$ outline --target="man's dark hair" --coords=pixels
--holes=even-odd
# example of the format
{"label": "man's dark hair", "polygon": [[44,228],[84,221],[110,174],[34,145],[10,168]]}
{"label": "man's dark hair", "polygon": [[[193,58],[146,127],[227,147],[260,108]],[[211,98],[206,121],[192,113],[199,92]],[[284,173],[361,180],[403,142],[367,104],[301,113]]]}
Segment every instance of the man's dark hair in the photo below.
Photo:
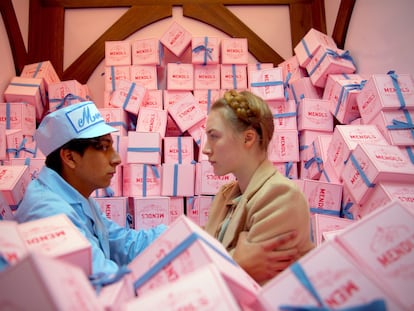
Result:
{"label": "man's dark hair", "polygon": [[78,153],[82,156],[87,148],[91,146],[97,149],[99,149],[100,142],[99,138],[90,138],[88,139],[74,139],[68,142],[59,148],[49,154],[46,158],[45,165],[55,171],[60,175],[62,171],[62,162],[60,156],[60,149],[68,149],[74,151]]}

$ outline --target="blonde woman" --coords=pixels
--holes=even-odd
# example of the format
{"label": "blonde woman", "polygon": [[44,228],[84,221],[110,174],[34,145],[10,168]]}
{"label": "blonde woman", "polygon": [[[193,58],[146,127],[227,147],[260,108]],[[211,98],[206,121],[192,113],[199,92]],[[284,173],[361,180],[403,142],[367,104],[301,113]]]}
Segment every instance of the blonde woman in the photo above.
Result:
{"label": "blonde woman", "polygon": [[208,158],[217,176],[232,173],[237,180],[222,187],[216,195],[211,205],[208,221],[205,228],[208,233],[219,239],[240,266],[246,270],[257,282],[262,284],[272,278],[314,247],[310,237],[310,216],[306,199],[295,183],[276,170],[272,163],[268,160],[267,150],[274,131],[273,116],[267,104],[259,97],[248,91],[238,92],[231,89],[213,104],[208,116],[206,126],[207,139],[202,151]]}

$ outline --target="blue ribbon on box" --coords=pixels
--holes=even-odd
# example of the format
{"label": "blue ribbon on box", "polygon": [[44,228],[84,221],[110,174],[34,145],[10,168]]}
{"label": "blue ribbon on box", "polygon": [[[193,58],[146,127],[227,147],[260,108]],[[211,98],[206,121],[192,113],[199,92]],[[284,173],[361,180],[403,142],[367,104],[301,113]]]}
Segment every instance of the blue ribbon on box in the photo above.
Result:
{"label": "blue ribbon on box", "polygon": [[210,111],[211,103],[212,98],[210,97],[212,97],[211,93],[212,95],[212,92],[210,88],[207,92],[207,115]]}
{"label": "blue ribbon on box", "polygon": [[232,69],[233,85],[234,89],[237,89],[237,79],[236,75],[237,75],[236,69],[236,65],[234,64],[232,64]]}
{"label": "blue ribbon on box", "polygon": [[7,102],[6,105],[6,129],[10,129],[11,125],[10,124],[10,113],[11,107],[10,103]]}
{"label": "blue ribbon on box", "polygon": [[44,62],[39,62],[36,67],[36,69],[33,75],[34,79],[36,77],[40,70],[43,63]]}
{"label": "blue ribbon on box", "polygon": [[[142,188],[143,195],[141,196],[146,197],[147,195],[147,168],[148,164],[143,164],[143,190]],[[155,165],[150,165],[151,170],[152,169],[154,175],[158,180],[160,177],[159,173]]]}
{"label": "blue ribbon on box", "polygon": [[253,82],[251,83],[251,87],[255,87],[272,86],[283,85],[283,81],[267,81],[263,82]]}
{"label": "blue ribbon on box", "polygon": [[288,92],[288,88],[289,90],[290,86],[289,82],[292,75],[291,76],[291,72],[288,72],[285,80],[283,84],[284,88],[284,92],[285,100],[288,101],[289,99]]}
{"label": "blue ribbon on box", "polygon": [[181,164],[182,162],[182,139],[180,135],[177,139],[178,139],[178,163]]}
{"label": "blue ribbon on box", "polygon": [[322,214],[326,215],[335,216],[339,217],[340,216],[340,212],[335,210],[331,210],[325,209],[320,208],[310,207],[310,212],[316,214]]}
{"label": "blue ribbon on box", "polygon": [[291,161],[287,162],[285,164],[285,176],[289,178],[290,179],[292,179],[291,175],[290,177],[290,173],[291,171],[293,166],[293,162]]}
{"label": "blue ribbon on box", "polygon": [[99,273],[93,274],[88,277],[91,284],[95,289],[97,294],[99,295],[100,291],[101,291],[102,287],[115,283],[122,279],[123,277],[132,272],[126,266],[122,266],[121,265],[115,274]]}
{"label": "blue ribbon on box", "polygon": [[174,175],[173,179],[174,177],[173,186],[173,196],[175,197],[177,196],[178,180],[178,164],[174,164],[174,170],[173,177]]}
{"label": "blue ribbon on box", "polygon": [[285,113],[273,114],[273,116],[276,120],[278,118],[291,117],[296,117],[297,113],[295,112],[289,112]]}
{"label": "blue ribbon on box", "polygon": [[396,71],[389,71],[387,74],[389,75],[392,81],[393,85],[396,90],[396,92],[398,99],[400,103],[400,109],[404,109],[406,106],[406,104],[400,88],[398,80],[398,75],[394,72]]}
{"label": "blue ribbon on box", "polygon": [[317,155],[315,144],[316,143],[312,142],[313,155],[314,155],[313,157],[306,161],[305,162],[304,166],[307,170],[313,163],[316,163],[317,164],[318,172],[322,172],[322,168],[321,165],[323,164],[323,160],[319,157]]}
{"label": "blue ribbon on box", "polygon": [[115,80],[116,82],[115,71],[115,66],[112,66],[110,67],[111,71],[111,83],[112,91],[115,91],[116,89]]}
{"label": "blue ribbon on box", "polygon": [[[295,306],[283,305],[279,306],[279,311],[333,311],[333,309],[329,308],[319,295],[314,287],[303,269],[298,262],[294,262],[289,268],[296,277],[305,288],[313,297],[318,302],[318,306]],[[363,305],[349,307],[335,310],[340,311],[386,311],[386,305],[384,300],[380,299],[377,299]]]}
{"label": "blue ribbon on box", "polygon": [[85,101],[85,99],[79,96],[69,93],[68,93],[61,99],[57,98],[51,99],[49,99],[49,102],[53,103],[58,102],[55,109],[57,110],[67,106],[67,102],[71,102],[72,100]]}
{"label": "blue ribbon on box", "polygon": [[128,128],[128,127],[126,123],[121,121],[115,121],[113,122],[107,122],[107,124],[114,127],[119,126],[123,127],[126,131]]}
{"label": "blue ribbon on box", "polygon": [[308,58],[312,58],[313,56],[310,52],[306,42],[304,38],[302,38],[301,41],[302,44],[308,57]]}
{"label": "blue ribbon on box", "polygon": [[309,73],[309,76],[311,76],[316,70],[326,57],[326,56],[330,56],[334,58],[339,58],[344,59],[349,61],[354,65],[352,66],[356,67],[354,62],[348,51],[346,51],[341,54],[339,54],[335,51],[327,48],[325,52]]}
{"label": "blue ribbon on box", "polygon": [[[10,266],[10,265],[6,258],[1,254],[0,255],[0,272],[4,270]],[[0,220],[2,220],[3,219],[1,215],[0,216]]]}
{"label": "blue ribbon on box", "polygon": [[26,151],[25,145],[27,141],[27,139],[25,136],[18,147],[19,148],[8,148],[6,149],[6,153],[10,153],[14,154],[14,158],[18,158],[21,151]]}
{"label": "blue ribbon on box", "polygon": [[362,179],[366,185],[367,187],[371,188],[375,187],[375,184],[370,182],[368,178],[363,170],[356,159],[352,153],[351,152],[350,158],[352,163],[359,173]]}
{"label": "blue ribbon on box", "polygon": [[349,201],[345,204],[342,204],[345,202],[342,202],[341,207],[341,211],[340,216],[341,218],[352,219],[350,220],[354,219],[353,214],[349,211],[353,204],[353,202]]}
{"label": "blue ribbon on box", "polygon": [[158,147],[128,147],[127,150],[129,152],[160,152],[160,148]]}
{"label": "blue ribbon on box", "polygon": [[137,83],[133,82],[132,81],[131,86],[129,90],[127,95],[123,104],[123,109],[125,110],[132,95],[134,89],[135,89],[136,84]]}
{"label": "blue ribbon on box", "polygon": [[211,60],[212,62],[212,57],[211,55],[213,51],[212,48],[208,48],[208,38],[207,35],[204,39],[204,45],[200,45],[196,47],[191,51],[196,54],[197,54],[203,51],[204,53],[204,60],[203,65],[206,65],[207,63],[207,58]]}
{"label": "blue ribbon on box", "polygon": [[366,82],[366,80],[364,80],[360,82],[362,83],[357,83],[349,84],[342,86],[340,94],[339,94],[337,103],[334,115],[336,117],[338,113],[340,106],[345,102],[348,95],[350,91],[355,90],[362,90]]}
{"label": "blue ribbon on box", "polygon": [[410,130],[412,136],[414,139],[414,126],[413,121],[409,112],[407,109],[402,109],[402,110],[407,121],[407,122],[400,121],[395,119],[392,120],[392,125],[387,125],[386,128],[390,130],[406,130],[404,129]]}
{"label": "blue ribbon on box", "polygon": [[143,285],[153,277],[167,265],[181,254],[187,249],[195,242],[199,240],[208,245],[210,248],[232,264],[237,266],[237,264],[228,254],[224,253],[218,249],[212,244],[204,238],[197,233],[193,232],[173,249],[162,258],[156,263],[151,268],[135,281],[133,285],[135,291]]}

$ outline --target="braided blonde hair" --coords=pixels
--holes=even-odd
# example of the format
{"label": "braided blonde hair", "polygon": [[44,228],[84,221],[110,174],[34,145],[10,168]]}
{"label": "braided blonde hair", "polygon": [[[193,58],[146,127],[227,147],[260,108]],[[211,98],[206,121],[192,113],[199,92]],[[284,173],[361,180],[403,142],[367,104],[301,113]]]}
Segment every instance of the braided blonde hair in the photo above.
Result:
{"label": "braided blonde hair", "polygon": [[274,127],[272,112],[267,104],[263,99],[248,91],[237,92],[236,90],[229,90],[224,93],[223,97],[219,99],[212,105],[211,110],[222,108],[224,108],[224,116],[230,123],[235,130],[240,133],[250,128],[254,129],[258,134],[260,138],[259,146],[264,150],[267,150],[268,146],[273,135]]}

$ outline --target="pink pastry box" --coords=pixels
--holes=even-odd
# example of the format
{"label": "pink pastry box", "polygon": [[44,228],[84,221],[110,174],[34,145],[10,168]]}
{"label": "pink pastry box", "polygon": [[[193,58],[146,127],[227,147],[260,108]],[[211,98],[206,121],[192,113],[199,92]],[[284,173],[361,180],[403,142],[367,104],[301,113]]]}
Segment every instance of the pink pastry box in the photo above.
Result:
{"label": "pink pastry box", "polygon": [[306,130],[316,130],[324,132],[333,132],[333,116],[330,110],[330,100],[317,99],[303,98],[300,103],[298,107],[298,118],[297,122],[299,131]]}
{"label": "pink pastry box", "polygon": [[221,41],[221,64],[237,64],[248,65],[248,43],[247,38],[223,38]]}
{"label": "pink pastry box", "polygon": [[130,73],[131,66],[127,65],[120,65],[116,66],[105,66],[104,87],[106,91],[115,91],[119,86],[119,81],[124,80],[132,81],[131,80],[131,71]]}
{"label": "pink pastry box", "polygon": [[286,101],[267,101],[269,107],[272,112],[274,119],[274,127],[278,130],[297,130],[297,114],[296,105],[294,100],[290,100]]}
{"label": "pink pastry box", "polygon": [[204,227],[208,220],[208,216],[211,204],[215,196],[209,195],[197,195],[199,196],[189,197],[186,198],[186,216],[190,219],[195,223],[201,227]]}
{"label": "pink pastry box", "polygon": [[107,218],[112,220],[116,223],[122,227],[128,227],[127,222],[128,197],[116,196],[111,197],[100,197],[94,198],[99,205],[102,211]]}
{"label": "pink pastry box", "polygon": [[324,170],[325,164],[327,161],[327,151],[331,142],[332,138],[332,134],[325,134],[318,135],[311,145],[303,151],[303,159],[304,163],[303,168],[304,172],[301,171],[301,177],[305,178],[318,180]]}
{"label": "pink pastry box", "polygon": [[120,41],[105,41],[105,66],[131,65],[132,62],[131,57],[132,52],[131,49],[131,42],[127,40]]}
{"label": "pink pastry box", "polygon": [[299,105],[302,98],[317,99],[321,99],[323,94],[323,89],[315,86],[312,83],[309,77],[305,77],[296,80],[290,83],[288,91],[289,91],[289,99],[291,99],[295,100],[296,104]]}
{"label": "pink pastry box", "polygon": [[[387,310],[404,310],[400,303],[383,288],[379,282],[366,273],[365,269],[358,263],[338,245],[332,241],[326,241],[318,247],[309,252],[295,263],[264,285],[258,296],[258,300],[265,311],[278,311],[281,306],[288,306],[296,310],[302,308],[320,307],[322,303],[325,310],[345,310],[352,307],[368,307],[370,303],[380,300],[384,302]],[[319,297],[320,301],[311,293],[310,285]],[[386,310],[384,309],[376,309],[375,305],[366,310]]]}
{"label": "pink pastry box", "polygon": [[210,108],[217,99],[219,99],[220,95],[220,91],[217,89],[208,89],[203,90],[199,89],[194,89],[193,94],[202,111],[207,115],[210,110]]}
{"label": "pink pastry box", "polygon": [[132,163],[124,165],[123,170],[124,174],[123,175],[124,179],[123,188],[123,196],[135,197],[136,196],[140,197],[153,196],[160,196],[161,192],[162,172],[161,165],[142,164],[136,163]]}
{"label": "pink pastry box", "polygon": [[241,310],[240,306],[220,273],[219,269],[213,264],[208,264],[188,274],[184,275],[174,282],[170,284],[161,287],[156,290],[131,300],[125,304],[124,311],[140,310],[185,310],[189,308],[196,310],[216,310],[237,311]]}
{"label": "pink pastry box", "polygon": [[205,115],[199,106],[193,94],[189,93],[170,106],[168,108],[168,112],[173,119],[176,123],[180,130],[183,132],[187,130],[205,118]]}
{"label": "pink pastry box", "polygon": [[313,84],[318,87],[324,88],[326,84],[327,78],[330,74],[351,74],[356,71],[356,67],[351,56],[349,55],[349,51],[346,51],[338,49],[320,48],[314,55],[309,63],[306,67],[308,73]]}
{"label": "pink pastry box", "polygon": [[336,48],[337,46],[333,38],[313,28],[311,28],[302,39],[294,48],[294,52],[296,56],[301,67],[305,68],[320,47],[327,48],[327,47],[332,48]]}
{"label": "pink pastry box", "polygon": [[36,120],[40,121],[48,109],[48,103],[44,81],[42,78],[13,77],[3,93],[4,100],[7,102],[25,102],[32,105],[35,109],[36,113]]}
{"label": "pink pastry box", "polygon": [[14,158],[10,159],[10,164],[13,166],[27,166],[28,168],[30,180],[36,179],[38,176],[41,170],[45,165],[45,157],[43,156],[41,157],[37,157],[33,158],[29,157],[23,158]]}
{"label": "pink pastry box", "polygon": [[88,277],[92,272],[92,255],[90,242],[86,238],[65,214],[60,214],[38,219],[19,224],[19,231],[27,247],[30,252],[37,251],[54,258],[63,260],[82,269]]}
{"label": "pink pastry box", "polygon": [[169,208],[169,203],[170,199],[166,196],[153,196],[149,197],[133,197],[134,217],[134,227],[136,230],[147,229],[153,228],[161,224],[168,225],[170,224],[169,215],[170,215]]}
{"label": "pink pastry box", "polygon": [[304,179],[304,185],[303,192],[308,202],[311,213],[318,213],[323,214],[334,215],[339,217],[341,208],[341,203],[343,190],[343,186],[341,184],[337,184],[330,182],[325,182],[316,180]]}
{"label": "pink pastry box", "polygon": [[323,95],[323,99],[331,101],[330,110],[334,117],[342,124],[348,124],[360,117],[357,101],[357,97],[360,93],[366,81],[360,75],[356,74],[345,75],[339,74],[333,74],[328,76]]}
{"label": "pink pastry box", "polygon": [[139,111],[136,127],[135,131],[139,132],[158,133],[161,137],[165,137],[166,133],[168,114],[167,110],[160,108],[141,107]]}
{"label": "pink pastry box", "polygon": [[48,89],[49,84],[57,82],[60,82],[60,79],[55,70],[55,69],[50,61],[41,61],[43,62],[34,63],[25,65],[20,75],[20,77],[29,78],[40,78],[44,80],[45,88],[45,90],[49,90]]}
{"label": "pink pastry box", "polygon": [[290,83],[296,80],[307,76],[306,68],[300,67],[298,58],[295,54],[282,62],[278,64],[278,67],[282,68],[282,72],[283,80],[286,83]]}
{"label": "pink pastry box", "polygon": [[362,218],[366,216],[375,210],[387,204],[393,200],[396,200],[400,202],[405,205],[413,211],[414,211],[414,188],[412,183],[408,182],[402,182],[398,181],[392,182],[380,182],[376,185],[368,199],[365,202],[358,210],[357,218]]}
{"label": "pink pastry box", "polygon": [[220,242],[214,238],[185,216],[181,216],[173,223],[162,234],[128,265],[132,272],[132,275],[135,281],[134,286],[138,295],[143,296],[150,292],[160,288],[160,286],[171,283],[209,264],[214,264],[219,270],[224,279],[238,301],[244,304],[248,304],[254,301],[260,287],[241,267],[236,264]]}
{"label": "pink pastry box", "polygon": [[289,162],[287,161],[299,162],[299,145],[298,130],[279,130],[275,129],[272,139],[269,145],[269,160],[273,162]]}
{"label": "pink pastry box", "polygon": [[324,240],[323,239],[323,234],[330,231],[334,231],[344,229],[354,222],[356,220],[353,220],[336,216],[323,214],[312,214],[311,219],[312,239],[316,246],[320,246]]}
{"label": "pink pastry box", "polygon": [[375,124],[388,142],[388,143],[392,145],[405,146],[414,146],[414,124],[412,123],[414,119],[414,110],[398,109],[390,111],[382,111],[378,112],[376,116],[372,120],[369,124]]}
{"label": "pink pastry box", "polygon": [[342,172],[342,180],[356,203],[363,204],[372,192],[376,183],[383,181],[388,181],[409,182],[414,180],[414,166],[402,152],[398,146],[388,145],[378,145],[369,143],[361,143],[352,151],[351,155]]}
{"label": "pink pastry box", "polygon": [[235,180],[234,174],[228,174],[223,176],[219,176],[214,174],[214,170],[210,162],[204,160],[196,163],[196,172],[195,191],[195,195],[215,195],[218,191],[222,185],[226,184]]}
{"label": "pink pastry box", "polygon": [[112,135],[117,135],[126,136],[128,132],[129,124],[129,118],[127,113],[124,109],[120,108],[99,108],[99,112],[100,112],[105,122],[109,125],[118,129],[118,132],[113,132]]}
{"label": "pink pastry box", "polygon": [[22,129],[23,135],[33,136],[36,129],[36,112],[34,106],[25,102],[14,102],[12,103],[9,102],[5,103],[0,103],[0,123],[5,124],[7,129]]}
{"label": "pink pastry box", "polygon": [[188,164],[194,162],[194,139],[190,136],[179,136],[177,137],[164,137],[163,141],[164,147],[164,163],[186,163]]}
{"label": "pink pastry box", "polygon": [[146,102],[144,102],[141,106],[141,107],[154,108],[159,109],[163,109],[163,90],[148,90],[148,96]]}
{"label": "pink pastry box", "polygon": [[30,181],[30,178],[28,166],[22,165],[16,166],[8,165],[0,166],[0,192],[2,192],[3,196],[9,205],[13,206],[17,206],[23,198],[25,191]]}
{"label": "pink pastry box", "polygon": [[249,85],[250,91],[265,100],[285,100],[284,91],[284,86],[282,73],[282,69],[279,67],[274,67],[276,68],[262,69],[249,72]]}
{"label": "pink pastry box", "polygon": [[299,178],[298,167],[298,163],[296,162],[289,161],[287,162],[273,162],[273,166],[282,174],[290,179],[297,179]]}
{"label": "pink pastry box", "polygon": [[185,90],[190,91],[194,89],[194,69],[193,64],[179,63],[167,63],[167,90]]}
{"label": "pink pastry box", "polygon": [[6,126],[4,123],[0,123],[0,160],[4,160],[8,159],[8,157],[6,153]]}
{"label": "pink pastry box", "polygon": [[191,41],[192,51],[192,63],[195,64],[207,65],[208,64],[219,64],[220,60],[220,38],[216,37],[210,37],[206,36],[202,37],[200,36],[192,37],[192,43]]}
{"label": "pink pastry box", "polygon": [[148,90],[157,90],[158,88],[158,83],[157,66],[155,65],[132,65],[130,69],[130,76],[131,81],[142,84]]}
{"label": "pink pastry box", "polygon": [[346,161],[347,161],[352,150],[354,150],[358,143],[371,143],[381,145],[388,145],[388,143],[379,130],[375,125],[367,125],[336,125],[334,129],[331,143],[328,148],[328,154],[327,159],[330,163],[337,176],[341,179],[341,174]]}
{"label": "pink pastry box", "polygon": [[221,77],[220,76],[221,72],[219,64],[212,64],[210,65],[194,65],[194,90],[199,90],[220,89],[220,81]]}
{"label": "pink pastry box", "polygon": [[105,311],[98,301],[97,295],[88,278],[80,268],[37,252],[33,252],[24,258],[15,265],[5,270],[0,273],[0,298],[2,309],[7,310],[73,310],[96,311]]}
{"label": "pink pastry box", "polygon": [[[380,110],[396,110],[402,107],[410,110],[414,110],[414,80],[412,74],[372,74],[368,80],[363,89],[357,98],[357,102],[362,119],[364,123],[369,123]],[[400,89],[400,93],[404,103],[400,102],[396,85]]]}
{"label": "pink pastry box", "polygon": [[162,163],[162,176],[161,195],[166,196],[181,197],[194,196],[195,172],[195,164],[187,163],[177,164],[179,163]]}
{"label": "pink pastry box", "polygon": [[177,22],[173,21],[167,30],[162,35],[159,41],[175,55],[175,56],[180,57],[188,46],[191,44],[192,34],[188,31],[181,25]]}
{"label": "pink pastry box", "polygon": [[220,64],[221,72],[220,76],[221,80],[221,89],[224,90],[233,89],[244,90],[248,88],[247,81],[247,65],[239,64]]}
{"label": "pink pastry box", "polygon": [[29,252],[25,242],[19,231],[18,223],[14,221],[10,220],[5,220],[0,221],[0,252],[9,265],[13,265],[24,258]]}
{"label": "pink pastry box", "polygon": [[348,228],[342,233],[336,237],[336,241],[353,257],[364,272],[368,274],[373,278],[377,278],[389,294],[397,298],[401,304],[403,304],[406,310],[413,310],[414,306],[414,298],[412,294],[412,286],[414,283],[414,275],[412,272],[414,268],[414,214],[400,202],[394,200],[382,207],[374,211]]}
{"label": "pink pastry box", "polygon": [[138,115],[139,109],[146,100],[148,95],[148,90],[143,85],[127,80],[120,80],[117,88],[112,94],[110,98],[110,104],[115,107],[122,108],[128,112],[136,116]]}
{"label": "pink pastry box", "polygon": [[128,134],[127,162],[128,163],[158,164],[161,164],[162,144],[162,139],[159,132],[143,132],[129,131]]}
{"label": "pink pastry box", "polygon": [[138,39],[134,40],[131,44],[132,54],[132,65],[160,65],[160,42],[158,38],[142,38],[144,39]]}
{"label": "pink pastry box", "polygon": [[85,90],[81,83],[73,79],[74,80],[69,80],[53,83],[49,85],[48,95],[49,97],[49,111],[53,111],[67,106],[73,104],[81,102],[86,101]]}

